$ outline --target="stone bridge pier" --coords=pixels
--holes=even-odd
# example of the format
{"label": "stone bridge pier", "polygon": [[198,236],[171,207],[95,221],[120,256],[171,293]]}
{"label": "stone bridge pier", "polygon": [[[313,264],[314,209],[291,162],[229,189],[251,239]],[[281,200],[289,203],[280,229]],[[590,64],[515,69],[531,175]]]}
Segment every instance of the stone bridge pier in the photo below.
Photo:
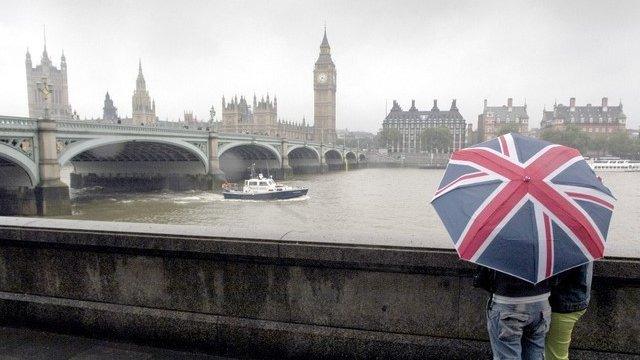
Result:
{"label": "stone bridge pier", "polygon": [[0,215],[31,215],[50,216],[67,215],[71,214],[69,191],[68,185],[60,181],[60,167],[57,156],[56,147],[56,124],[53,120],[46,120],[30,123],[30,128],[26,129],[23,123],[18,122],[13,136],[9,137],[4,136],[0,138],[0,193]]}
{"label": "stone bridge pier", "polygon": [[218,149],[219,137],[217,133],[212,132],[209,133],[208,146],[208,159],[209,163],[208,174],[211,179],[212,179],[214,184],[219,184],[225,182],[226,178],[220,167],[220,162],[218,154]]}
{"label": "stone bridge pier", "polygon": [[69,187],[60,180],[60,167],[57,154],[56,125],[55,121],[48,119],[38,121],[37,131],[38,133],[38,151],[39,159],[38,163],[39,177],[39,182],[35,189],[35,201],[37,214],[42,216],[71,215],[71,208],[69,192]]}

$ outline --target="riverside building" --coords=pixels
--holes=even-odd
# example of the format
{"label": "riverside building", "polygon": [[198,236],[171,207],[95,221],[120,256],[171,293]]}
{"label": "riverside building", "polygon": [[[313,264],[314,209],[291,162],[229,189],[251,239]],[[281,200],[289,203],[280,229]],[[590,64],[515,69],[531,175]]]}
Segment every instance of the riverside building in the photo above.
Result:
{"label": "riverside building", "polygon": [[507,127],[523,134],[528,133],[528,127],[529,117],[527,113],[527,107],[526,103],[521,106],[513,106],[513,98],[507,98],[507,105],[497,106],[488,106],[486,98],[484,101],[483,113],[478,116],[478,138],[479,142],[486,141],[495,138],[500,135],[501,129]]}
{"label": "riverside building", "polygon": [[398,141],[393,141],[388,145],[392,152],[399,152],[412,153],[419,152],[423,149],[421,135],[423,131],[429,128],[446,127],[449,131],[451,135],[451,141],[450,152],[463,148],[466,144],[466,136],[467,128],[466,121],[459,112],[455,99],[453,99],[449,110],[440,110],[437,104],[437,100],[433,100],[433,107],[428,111],[419,110],[415,105],[415,100],[412,100],[412,104],[409,110],[404,111],[395,99],[393,105],[383,122],[383,129],[396,129],[398,134]]}
{"label": "riverside building", "polygon": [[548,111],[544,108],[541,123],[541,129],[563,130],[569,125],[577,127],[583,131],[592,134],[607,134],[619,131],[624,131],[626,128],[626,116],[623,112],[623,107],[621,102],[616,106],[609,106],[607,97],[603,97],[600,106],[592,106],[590,103],[585,106],[576,106],[576,102],[575,98],[570,98],[569,107],[562,104],[554,104],[553,110]]}

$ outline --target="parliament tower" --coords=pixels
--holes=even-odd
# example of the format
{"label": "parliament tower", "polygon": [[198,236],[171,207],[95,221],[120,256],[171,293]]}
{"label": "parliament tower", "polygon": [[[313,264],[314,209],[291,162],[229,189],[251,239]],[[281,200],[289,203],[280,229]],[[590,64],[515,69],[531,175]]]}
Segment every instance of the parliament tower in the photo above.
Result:
{"label": "parliament tower", "polygon": [[[47,108],[49,117],[54,120],[69,120],[72,116],[71,108],[69,104],[68,94],[67,67],[66,59],[63,52],[61,58],[59,69],[55,67],[49,57],[47,51],[45,42],[40,64],[35,67],[32,66],[31,55],[27,50],[25,62],[27,83],[28,101],[29,117],[34,118],[41,118],[45,116],[45,108]],[[45,86],[49,89],[50,93],[46,101],[42,91]]]}
{"label": "parliament tower", "polygon": [[336,68],[331,58],[330,47],[328,42],[325,27],[324,36],[320,48],[320,53],[314,68],[314,124],[316,141],[321,141],[324,143],[335,143],[336,139]]}
{"label": "parliament tower", "polygon": [[146,88],[146,83],[143,75],[140,60],[139,63],[139,71],[136,83],[136,88],[132,97],[132,120],[134,125],[153,125],[157,124],[155,101],[151,99]]}

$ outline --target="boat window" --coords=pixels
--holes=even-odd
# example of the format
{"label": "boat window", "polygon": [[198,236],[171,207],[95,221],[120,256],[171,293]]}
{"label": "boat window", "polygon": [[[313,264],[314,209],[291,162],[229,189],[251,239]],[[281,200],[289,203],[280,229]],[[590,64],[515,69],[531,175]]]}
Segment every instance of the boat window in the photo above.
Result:
{"label": "boat window", "polygon": [[265,181],[260,181],[259,185],[262,186],[267,186],[267,182]]}
{"label": "boat window", "polygon": [[258,182],[256,181],[251,181],[250,180],[249,185],[253,186],[257,186],[258,184]]}

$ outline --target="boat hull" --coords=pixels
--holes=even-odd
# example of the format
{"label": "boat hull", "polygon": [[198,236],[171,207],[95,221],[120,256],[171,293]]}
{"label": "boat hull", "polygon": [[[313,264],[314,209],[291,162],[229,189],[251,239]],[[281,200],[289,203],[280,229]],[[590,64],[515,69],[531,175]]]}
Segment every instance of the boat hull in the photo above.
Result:
{"label": "boat hull", "polygon": [[246,193],[239,191],[224,191],[223,195],[225,199],[257,200],[278,200],[289,199],[303,196],[307,194],[308,189],[304,188],[287,190],[277,191],[273,191],[257,193]]}

